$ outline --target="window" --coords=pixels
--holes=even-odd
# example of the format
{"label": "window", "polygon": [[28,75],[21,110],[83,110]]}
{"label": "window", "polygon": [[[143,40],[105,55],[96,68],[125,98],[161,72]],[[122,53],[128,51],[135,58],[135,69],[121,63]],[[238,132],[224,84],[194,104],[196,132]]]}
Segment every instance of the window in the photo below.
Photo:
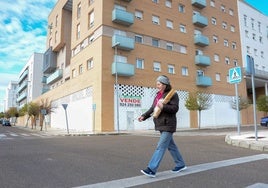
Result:
{"label": "window", "polygon": [[252,35],[252,39],[255,40],[256,40],[256,34],[253,33]]}
{"label": "window", "polygon": [[248,27],[247,26],[247,17],[248,16],[244,15],[244,26]]}
{"label": "window", "polygon": [[237,47],[236,42],[232,42],[232,49],[237,49]]}
{"label": "window", "polygon": [[197,70],[197,76],[204,76],[204,71],[200,70]]}
{"label": "window", "polygon": [[221,11],[225,13],[226,12],[225,7],[224,5],[221,5]]}
{"label": "window", "polygon": [[254,19],[252,17],[251,22],[252,30],[255,30]]}
{"label": "window", "polygon": [[178,7],[179,12],[184,13],[185,13],[185,6],[181,4],[179,4]]}
{"label": "window", "polygon": [[157,39],[152,39],[152,46],[159,47],[159,40]]}
{"label": "window", "polygon": [[185,54],[187,53],[187,47],[185,46],[180,45],[179,48],[179,52]]}
{"label": "window", "polygon": [[160,72],[161,70],[161,66],[160,62],[154,62],[153,65],[153,70],[156,72]]}
{"label": "window", "polygon": [[166,27],[170,29],[173,29],[173,22],[170,20],[166,20]]}
{"label": "window", "polygon": [[76,69],[73,69],[72,72],[72,77],[75,78],[76,76]]}
{"label": "window", "polygon": [[214,43],[218,43],[218,36],[214,35],[213,36],[213,41]]}
{"label": "window", "polygon": [[80,18],[81,14],[81,4],[80,2],[77,6],[77,19]]}
{"label": "window", "polygon": [[216,75],[216,81],[220,81],[221,80],[220,75],[220,73],[216,73],[215,77]]}
{"label": "window", "polygon": [[258,22],[258,30],[260,34],[261,32],[261,22]]}
{"label": "window", "polygon": [[94,24],[94,11],[93,11],[89,13],[89,25],[88,25],[90,29]]}
{"label": "window", "polygon": [[234,15],[234,11],[231,9],[229,9],[229,15],[233,16]]}
{"label": "window", "polygon": [[210,5],[211,7],[215,7],[215,0],[211,0],[210,3]]}
{"label": "window", "polygon": [[219,62],[220,60],[220,58],[218,54],[214,54],[214,61]]}
{"label": "window", "polygon": [[235,26],[231,25],[230,28],[231,32],[235,32]]}
{"label": "window", "polygon": [[171,74],[175,74],[175,69],[174,65],[168,65],[168,73]]}
{"label": "window", "polygon": [[248,39],[249,37],[249,33],[246,29],[245,31],[245,35]]}
{"label": "window", "polygon": [[233,61],[234,66],[238,66],[238,61],[239,60],[235,59]]}
{"label": "window", "polygon": [[139,69],[144,69],[144,59],[138,58],[136,60],[136,68]]}
{"label": "window", "polygon": [[94,62],[93,63],[93,58],[91,58],[87,60],[87,68],[88,70],[93,68]]}
{"label": "window", "polygon": [[56,15],[55,27],[57,27],[58,23],[58,15]]}
{"label": "window", "polygon": [[229,57],[225,57],[225,62],[228,66],[230,63],[230,58]]}
{"label": "window", "polygon": [[250,54],[250,47],[249,46],[245,47],[247,48],[247,53]]}
{"label": "window", "polygon": [[181,70],[182,75],[184,76],[188,76],[188,68],[186,67],[182,67]]}
{"label": "window", "polygon": [[213,25],[217,25],[217,19],[214,17],[211,18],[211,22]]}
{"label": "window", "polygon": [[173,49],[173,43],[167,42],[166,45],[166,49],[172,51]]}
{"label": "window", "polygon": [[138,43],[143,43],[143,37],[139,35],[135,35],[135,42]]}
{"label": "window", "polygon": [[88,3],[89,5],[93,4],[94,0],[89,0]]}
{"label": "window", "polygon": [[160,25],[159,17],[157,16],[152,16],[152,20],[153,24]]}
{"label": "window", "polygon": [[229,46],[228,41],[227,39],[224,39],[224,46],[227,47]]}
{"label": "window", "polygon": [[166,0],[165,3],[166,7],[171,8],[172,6],[172,1],[170,0]]}
{"label": "window", "polygon": [[258,56],[258,54],[257,49],[254,49],[254,55],[257,56]]}
{"label": "window", "polygon": [[222,22],[222,28],[226,30],[227,28],[227,23],[226,22]]}
{"label": "window", "polygon": [[143,20],[143,12],[138,10],[136,10],[135,13],[135,17],[140,20]]}
{"label": "window", "polygon": [[80,24],[77,25],[76,34],[76,39],[79,39],[80,37]]}
{"label": "window", "polygon": [[159,3],[159,0],[152,0],[152,2],[157,3]]}
{"label": "window", "polygon": [[259,36],[259,42],[262,43],[263,43],[262,36]]}
{"label": "window", "polygon": [[186,26],[182,24],[179,25],[180,32],[185,33],[186,33]]}
{"label": "window", "polygon": [[81,65],[83,64],[79,65],[79,74],[82,74],[83,72],[83,65]]}

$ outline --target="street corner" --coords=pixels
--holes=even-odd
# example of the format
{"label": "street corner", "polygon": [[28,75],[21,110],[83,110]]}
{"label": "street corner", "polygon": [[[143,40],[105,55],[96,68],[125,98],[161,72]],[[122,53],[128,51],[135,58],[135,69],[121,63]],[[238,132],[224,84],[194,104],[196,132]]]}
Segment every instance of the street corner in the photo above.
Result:
{"label": "street corner", "polygon": [[232,134],[226,135],[225,140],[226,143],[231,145],[243,148],[246,148],[254,150],[263,151],[267,152],[268,150],[268,131],[262,131],[256,134],[258,135],[256,137],[255,133],[245,133],[238,135]]}

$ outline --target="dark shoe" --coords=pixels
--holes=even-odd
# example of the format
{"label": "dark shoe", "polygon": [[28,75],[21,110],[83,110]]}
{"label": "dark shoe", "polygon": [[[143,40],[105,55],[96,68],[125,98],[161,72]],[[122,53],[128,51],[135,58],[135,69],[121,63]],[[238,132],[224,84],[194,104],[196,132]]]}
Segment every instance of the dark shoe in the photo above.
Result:
{"label": "dark shoe", "polygon": [[187,167],[185,166],[181,166],[183,167],[176,167],[172,169],[172,173],[173,172],[177,173],[187,169]]}
{"label": "dark shoe", "polygon": [[148,168],[144,170],[141,170],[141,172],[145,175],[149,177],[153,177],[152,178],[156,177],[155,173],[149,168]]}

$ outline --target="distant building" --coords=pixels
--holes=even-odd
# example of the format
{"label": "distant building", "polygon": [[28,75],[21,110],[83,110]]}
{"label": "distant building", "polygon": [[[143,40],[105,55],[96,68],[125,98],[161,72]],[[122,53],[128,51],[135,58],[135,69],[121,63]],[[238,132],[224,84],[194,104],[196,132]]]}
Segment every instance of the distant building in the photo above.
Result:
{"label": "distant building", "polygon": [[4,111],[6,111],[10,108],[13,107],[17,107],[15,108],[19,107],[17,105],[17,94],[18,82],[16,81],[10,81],[7,88],[6,89],[6,95],[4,107]]}
{"label": "distant building", "polygon": [[[268,17],[249,5],[243,1],[239,1],[238,6],[239,10],[239,14],[240,30],[243,65],[244,69],[249,68],[247,64],[247,56],[251,56],[254,60],[255,78],[255,87],[258,95],[262,94],[268,95]],[[247,86],[248,95],[251,96],[252,90],[251,76],[246,74],[245,74]]]}
{"label": "distant building", "polygon": [[[44,57],[43,73],[50,90],[36,100],[49,99],[55,108],[54,113],[50,114],[51,127],[65,128],[64,110],[61,104],[68,104],[69,128],[74,130],[95,131],[103,132],[108,131],[147,129],[154,129],[152,120],[140,123],[135,119],[149,108],[156,93],[155,84],[157,76],[165,74],[169,77],[180,98],[180,109],[178,115],[178,128],[197,128],[198,113],[188,111],[184,105],[189,93],[197,91],[209,93],[212,97],[213,103],[211,109],[202,112],[202,127],[213,127],[234,126],[237,122],[236,112],[230,108],[230,103],[235,95],[234,86],[229,83],[229,69],[238,66],[244,67],[245,63],[242,54],[238,9],[238,1],[222,0],[193,0],[189,1],[171,0],[117,0],[113,1],[103,0],[78,1],[74,0],[58,0],[48,18],[47,47]],[[243,78],[239,86],[239,95],[247,97],[247,79]],[[242,113],[242,124],[251,124],[247,112]]]}
{"label": "distant building", "polygon": [[43,74],[42,70],[43,66],[43,54],[41,53],[33,53],[32,55],[21,71],[19,75],[18,82],[17,97],[17,101],[19,108],[23,107],[23,105],[29,102],[30,102],[42,94],[43,88],[42,78]]}

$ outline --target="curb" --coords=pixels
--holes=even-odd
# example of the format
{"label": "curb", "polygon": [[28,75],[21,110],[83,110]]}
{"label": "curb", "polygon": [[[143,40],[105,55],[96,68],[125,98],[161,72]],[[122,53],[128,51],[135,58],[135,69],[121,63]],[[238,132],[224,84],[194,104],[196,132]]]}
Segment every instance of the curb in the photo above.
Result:
{"label": "curb", "polygon": [[262,142],[258,141],[249,141],[234,139],[232,139],[230,135],[226,135],[225,140],[226,143],[231,145],[234,146],[244,148],[255,150],[261,151],[268,152],[268,145]]}

